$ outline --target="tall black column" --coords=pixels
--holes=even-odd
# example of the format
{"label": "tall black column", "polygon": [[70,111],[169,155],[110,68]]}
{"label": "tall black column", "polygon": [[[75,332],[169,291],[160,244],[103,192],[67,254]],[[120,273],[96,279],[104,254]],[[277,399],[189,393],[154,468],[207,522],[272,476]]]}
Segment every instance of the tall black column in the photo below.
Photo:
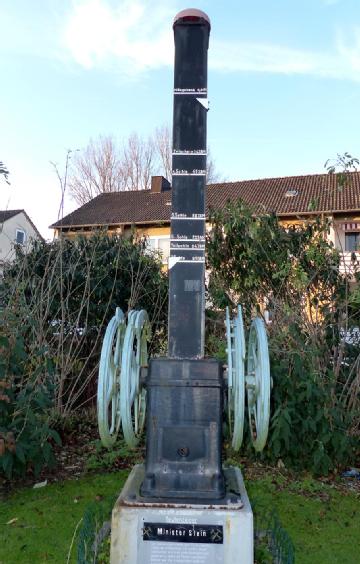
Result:
{"label": "tall black column", "polygon": [[147,390],[147,443],[145,475],[141,488],[141,495],[154,499],[183,499],[197,503],[201,500],[218,500],[224,498],[225,484],[221,464],[222,417],[223,409],[223,369],[221,361],[204,358],[205,221],[206,139],[207,94],[207,55],[210,24],[207,15],[197,10],[185,10],[177,15],[174,20],[175,54],[172,199],[171,246],[169,265],[170,287],[169,310],[169,357],[150,359],[146,382]]}
{"label": "tall black column", "polygon": [[169,300],[169,357],[180,359],[198,359],[204,356],[205,272],[205,192],[206,170],[207,72],[207,56],[210,28],[210,23],[207,15],[199,10],[185,10],[177,15],[174,21],[175,58],[174,85],[172,199],[171,236],[169,268],[170,285]]}

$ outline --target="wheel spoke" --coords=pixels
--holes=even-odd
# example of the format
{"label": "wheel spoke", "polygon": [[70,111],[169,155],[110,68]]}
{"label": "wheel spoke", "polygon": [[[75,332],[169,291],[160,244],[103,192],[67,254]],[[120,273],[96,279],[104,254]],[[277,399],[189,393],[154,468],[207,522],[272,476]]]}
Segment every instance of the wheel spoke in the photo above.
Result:
{"label": "wheel spoke", "polygon": [[122,337],[124,329],[124,317],[119,307],[117,309],[116,314],[110,321],[106,329],[100,358],[97,401],[99,433],[103,444],[108,447],[112,446],[116,439],[120,424],[119,399],[119,386],[120,364],[122,341]]}
{"label": "wheel spoke", "polygon": [[140,399],[138,396],[135,400],[134,405],[134,428],[135,434],[138,434],[139,426],[138,427],[139,419],[138,421],[139,413],[139,403]]}
{"label": "wheel spoke", "polygon": [[111,436],[114,432],[116,423],[116,397],[113,397],[111,403],[111,426],[109,432]]}
{"label": "wheel spoke", "polygon": [[226,312],[226,335],[227,339],[228,373],[228,407],[227,405],[229,430],[232,438],[232,445],[235,450],[239,450],[242,443],[244,422],[244,348],[243,343],[244,339],[241,312],[241,308],[239,308],[235,320],[230,320],[229,310],[227,307]]}
{"label": "wheel spoke", "polygon": [[261,451],[265,447],[268,432],[270,413],[270,376],[269,357],[265,325],[261,318],[257,317],[253,321],[251,325],[249,337],[249,351],[248,364],[247,389],[249,418],[251,435],[253,445],[256,451]]}
{"label": "wheel spoke", "polygon": [[254,364],[255,369],[255,371],[258,366],[258,360],[256,348],[256,344],[254,343],[252,347],[252,356]]}
{"label": "wheel spoke", "polygon": [[116,336],[116,342],[114,354],[114,364],[117,368],[120,364],[121,358],[122,333],[122,329],[118,328]]}
{"label": "wheel spoke", "polygon": [[106,383],[106,400],[107,404],[109,404],[112,398],[114,385],[113,384],[114,379],[113,376],[113,370],[109,364],[108,371],[108,377]]}
{"label": "wheel spoke", "polygon": [[257,416],[257,411],[254,407],[253,411],[254,419],[256,430],[258,429]]}
{"label": "wheel spoke", "polygon": [[120,391],[120,405],[122,426],[125,440],[131,446],[136,446],[139,440],[140,434],[142,430],[145,411],[145,396],[144,392],[140,386],[140,380],[139,378],[141,366],[147,365],[147,342],[150,338],[150,334],[148,318],[146,312],[144,310],[137,312],[130,312],[129,317],[129,322],[125,334],[121,364],[122,368],[122,385]]}

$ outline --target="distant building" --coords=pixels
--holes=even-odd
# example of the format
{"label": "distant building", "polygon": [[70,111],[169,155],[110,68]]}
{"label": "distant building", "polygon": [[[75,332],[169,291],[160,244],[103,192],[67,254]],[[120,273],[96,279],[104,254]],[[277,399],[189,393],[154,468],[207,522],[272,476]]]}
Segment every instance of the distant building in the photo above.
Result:
{"label": "distant building", "polygon": [[17,244],[22,246],[26,249],[31,249],[31,242],[35,239],[39,240],[43,239],[41,235],[25,211],[21,209],[17,210],[10,210],[0,211],[0,274],[2,276],[4,264],[13,260],[15,256],[15,245]]}
{"label": "distant building", "polygon": [[[334,222],[328,237],[343,254],[342,269],[345,270],[350,263],[352,252],[360,258],[360,173],[354,172],[347,175],[347,180],[344,186],[338,186],[338,176],[326,174],[273,178],[220,183],[208,185],[206,190],[207,218],[210,208],[217,210],[223,208],[227,202],[241,199],[259,214],[272,212],[276,214],[283,225],[299,224],[306,219],[321,214],[330,218]],[[135,226],[138,233],[146,235],[150,246],[162,251],[165,263],[169,255],[170,239],[171,197],[171,186],[165,178],[157,176],[152,178],[151,190],[146,190],[103,193],[52,225],[57,237],[62,236],[71,238],[79,234],[87,234],[96,229],[106,227],[109,233],[125,233]]]}

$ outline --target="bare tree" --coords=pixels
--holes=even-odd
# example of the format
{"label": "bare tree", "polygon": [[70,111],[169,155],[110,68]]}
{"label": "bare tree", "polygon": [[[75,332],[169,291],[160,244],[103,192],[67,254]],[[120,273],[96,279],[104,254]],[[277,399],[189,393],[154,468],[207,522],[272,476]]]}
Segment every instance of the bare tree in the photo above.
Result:
{"label": "bare tree", "polygon": [[224,177],[216,170],[216,166],[215,161],[212,156],[210,148],[208,146],[207,153],[207,171],[206,180],[207,184],[212,184],[222,182],[224,182]]}
{"label": "bare tree", "polygon": [[172,137],[170,128],[166,124],[155,130],[154,138],[156,155],[161,173],[164,176],[170,181],[172,174]]}
{"label": "bare tree", "polygon": [[157,173],[155,166],[155,148],[153,139],[150,137],[146,140],[141,139],[135,132],[129,138],[123,149],[121,165],[123,177],[123,189],[128,190],[138,190],[149,189],[151,186],[151,176]]}
{"label": "bare tree", "polygon": [[[82,205],[101,193],[130,190],[142,190],[151,188],[151,175],[162,175],[171,181],[172,167],[172,137],[170,128],[164,125],[155,130],[154,134],[145,140],[135,133],[131,134],[121,148],[117,147],[112,137],[99,137],[96,141],[91,140],[88,146],[72,159],[68,182],[69,194],[78,204]],[[221,178],[215,167],[215,163],[208,149],[207,168],[207,183],[221,182]]]}
{"label": "bare tree", "polygon": [[[155,150],[158,162],[160,173],[167,178],[171,180],[172,170],[172,135],[169,126],[164,125],[161,127],[156,129],[154,134]],[[207,154],[207,175],[206,180],[208,184],[220,182],[224,179],[223,178],[216,169],[215,161],[212,157],[210,149],[208,147]]]}
{"label": "bare tree", "polygon": [[68,183],[69,191],[72,198],[81,206],[103,192],[112,192],[124,189],[123,172],[121,160],[113,138],[100,136],[96,141],[91,140],[86,148],[75,156],[72,161]]}
{"label": "bare tree", "polygon": [[10,184],[9,179],[8,181],[9,172],[6,166],[3,162],[0,161],[0,175],[3,175],[4,178],[6,183],[9,184]]}

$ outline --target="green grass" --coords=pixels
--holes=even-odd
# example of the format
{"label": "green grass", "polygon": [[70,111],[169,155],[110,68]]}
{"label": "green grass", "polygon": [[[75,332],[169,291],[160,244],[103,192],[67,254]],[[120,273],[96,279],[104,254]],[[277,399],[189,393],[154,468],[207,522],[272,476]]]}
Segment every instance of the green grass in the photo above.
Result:
{"label": "green grass", "polygon": [[[49,485],[39,489],[23,489],[15,493],[0,504],[0,564],[17,564],[66,563],[68,554],[75,528],[89,503],[98,501],[103,497],[114,495],[120,492],[127,475],[128,471],[119,471],[118,473],[104,474]],[[76,562],[76,541],[70,562]],[[15,519],[12,524],[5,524]]]}
{"label": "green grass", "polygon": [[258,513],[275,508],[280,518],[281,523],[291,538],[295,546],[296,564],[360,564],[360,497],[353,493],[345,494],[317,481],[311,479],[301,480],[287,484],[280,479],[268,478],[247,483],[248,494]]}
{"label": "green grass", "polygon": [[[36,490],[28,488],[17,491],[0,504],[0,564],[22,563],[31,564],[40,564],[46,562],[65,564],[76,526],[82,517],[88,504],[104,497],[116,495],[121,489],[128,472],[121,471],[109,474],[106,473],[49,485],[41,489]],[[288,483],[280,478],[271,477],[267,479],[255,480],[247,483],[248,492],[257,512],[267,512],[273,508],[277,510],[282,524],[289,534],[296,548],[296,564],[355,564],[360,561],[359,552],[360,513],[359,496],[353,493],[347,495],[317,481],[310,479]],[[76,562],[76,541],[70,562]]]}

